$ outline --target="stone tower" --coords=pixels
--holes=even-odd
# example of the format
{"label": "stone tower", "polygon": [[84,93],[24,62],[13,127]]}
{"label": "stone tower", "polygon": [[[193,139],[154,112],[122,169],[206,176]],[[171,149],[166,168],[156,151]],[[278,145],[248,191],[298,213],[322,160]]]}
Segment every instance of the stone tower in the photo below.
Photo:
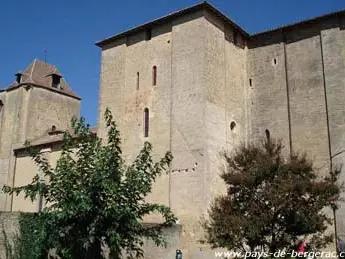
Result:
{"label": "stone tower", "polygon": [[[228,20],[208,4],[202,4],[181,11],[157,21],[105,40],[97,44],[102,48],[102,61],[99,109],[100,113],[98,133],[101,138],[105,136],[102,117],[106,107],[111,109],[118,124],[122,135],[124,153],[129,161],[133,159],[146,140],[152,143],[156,157],[170,150],[174,157],[169,175],[162,176],[157,182],[149,200],[169,205],[177,216],[182,227],[180,248],[186,253],[197,254],[202,247],[197,241],[204,236],[200,224],[200,217],[206,214],[208,206],[215,195],[225,191],[225,186],[218,176],[219,172],[219,151],[225,148],[231,148],[246,139],[246,114],[245,103],[247,74],[246,69],[247,49],[245,39],[249,35],[234,23]],[[146,221],[155,222],[160,220],[152,217]],[[160,256],[149,254],[146,258],[156,258]]]}
{"label": "stone tower", "polygon": [[[208,3],[203,2],[104,40],[95,44],[102,48],[98,135],[105,137],[104,124],[102,118],[104,111],[107,107],[111,109],[120,128],[122,135],[124,153],[130,161],[134,158],[144,141],[151,141],[157,158],[170,149],[174,157],[169,175],[160,177],[149,199],[169,205],[177,216],[183,230],[171,238],[171,248],[160,253],[153,249],[148,250],[147,258],[173,257],[176,248],[182,249],[186,258],[201,258],[200,253],[204,248],[197,240],[202,237],[200,216],[205,215],[210,202],[215,195],[226,191],[219,175],[222,162],[219,158],[219,152],[225,148],[231,150],[240,143],[255,140],[266,135],[283,139],[287,152],[306,151],[319,175],[325,175],[334,167],[345,163],[344,143],[345,139],[345,77],[343,72],[345,68],[345,10],[260,33],[250,35]],[[343,204],[337,215],[337,235],[345,239],[345,209]],[[213,258],[214,254],[204,254],[205,258]],[[160,219],[151,218],[146,220],[154,222]]]}
{"label": "stone tower", "polygon": [[[26,141],[33,141],[46,135],[52,130],[64,130],[69,127],[72,116],[79,116],[80,98],[74,94],[61,74],[56,67],[38,60],[34,60],[25,71],[16,74],[16,81],[8,87],[0,91],[0,186],[6,185],[13,186],[14,178],[15,163],[13,147],[24,143]],[[11,205],[11,198],[1,194],[0,199],[0,210],[5,211],[10,209]]]}

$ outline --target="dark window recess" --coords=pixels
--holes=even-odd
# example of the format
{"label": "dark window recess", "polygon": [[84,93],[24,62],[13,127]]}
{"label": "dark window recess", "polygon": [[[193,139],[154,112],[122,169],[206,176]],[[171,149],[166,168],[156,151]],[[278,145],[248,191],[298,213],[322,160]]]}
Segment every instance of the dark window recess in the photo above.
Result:
{"label": "dark window recess", "polygon": [[277,64],[277,60],[275,59],[273,60],[275,65]]}
{"label": "dark window recess", "polygon": [[236,46],[238,43],[238,33],[235,29],[233,32],[233,42]]}
{"label": "dark window recess", "polygon": [[153,29],[149,28],[147,30],[146,28],[145,34],[145,38],[147,41],[151,40],[152,36],[152,30]]}
{"label": "dark window recess", "polygon": [[52,74],[52,87],[57,88],[61,87],[60,86],[61,76],[60,76],[56,74]]}
{"label": "dark window recess", "polygon": [[139,83],[140,85],[140,75],[138,71],[137,73],[136,85],[136,89],[139,90],[139,85],[140,87]]}
{"label": "dark window recess", "polygon": [[21,83],[22,74],[21,73],[17,73],[16,76],[16,81],[17,83]]}
{"label": "dark window recess", "polygon": [[51,132],[55,132],[56,130],[56,126],[54,125],[52,125],[51,130]]}
{"label": "dark window recess", "polygon": [[146,108],[144,110],[144,137],[148,137],[149,135],[149,110],[150,109]]}
{"label": "dark window recess", "polygon": [[267,140],[270,140],[270,132],[267,128],[265,131],[265,133]]}
{"label": "dark window recess", "polygon": [[233,131],[236,126],[236,124],[233,120],[230,125],[231,132],[232,131]]}
{"label": "dark window recess", "polygon": [[152,82],[153,86],[156,86],[157,82],[157,66],[153,66],[152,73]]}
{"label": "dark window recess", "polygon": [[252,86],[252,79],[249,79],[249,85]]}

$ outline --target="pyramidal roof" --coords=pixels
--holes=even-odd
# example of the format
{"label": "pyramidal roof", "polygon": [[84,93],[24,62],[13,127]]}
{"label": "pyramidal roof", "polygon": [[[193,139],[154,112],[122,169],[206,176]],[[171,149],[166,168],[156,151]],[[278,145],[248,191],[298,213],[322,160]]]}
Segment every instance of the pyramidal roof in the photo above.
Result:
{"label": "pyramidal roof", "polygon": [[[71,89],[67,82],[62,78],[62,74],[59,71],[56,66],[46,63],[35,58],[30,65],[22,72],[19,72],[15,75],[20,75],[21,77],[20,82],[14,82],[8,87],[1,91],[9,91],[16,88],[20,87],[22,85],[32,85],[44,88],[65,94],[66,95],[79,99],[81,98],[75,94]],[[60,82],[59,88],[53,87],[51,83],[52,81],[52,75],[56,75],[61,77]]]}

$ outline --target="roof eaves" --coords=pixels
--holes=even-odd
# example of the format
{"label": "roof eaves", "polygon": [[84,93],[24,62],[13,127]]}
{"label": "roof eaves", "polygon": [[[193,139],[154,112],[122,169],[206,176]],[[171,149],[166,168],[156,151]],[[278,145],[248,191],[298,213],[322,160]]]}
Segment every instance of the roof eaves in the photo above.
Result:
{"label": "roof eaves", "polygon": [[30,85],[41,88],[45,89],[62,94],[76,99],[79,100],[81,100],[81,97],[80,97],[74,93],[70,90],[67,92],[62,90],[49,87],[32,82],[24,82],[26,83],[22,83],[15,85],[13,85],[4,89],[0,89],[0,92],[11,91],[20,87],[24,85]]}
{"label": "roof eaves", "polygon": [[335,16],[345,14],[345,9],[338,11],[310,18],[298,21],[290,24],[279,26],[275,28],[270,29],[260,32],[255,33],[250,35],[250,37],[253,37],[262,35],[268,33],[276,32],[279,31],[292,29],[292,28],[306,24],[318,21]]}
{"label": "roof eaves", "polygon": [[227,23],[233,26],[248,38],[250,38],[268,33],[276,32],[277,31],[288,30],[301,25],[313,22],[337,15],[341,15],[345,14],[345,10],[338,11],[315,17],[299,21],[294,23],[281,26],[252,34],[248,33],[237,24],[235,23],[228,17],[212,5],[206,1],[195,5],[178,11],[149,22],[136,27],[113,36],[100,41],[96,43],[96,46],[102,47],[116,40],[126,36],[133,33],[143,30],[157,24],[163,23],[172,19],[191,12],[205,8],[211,11]]}
{"label": "roof eaves", "polygon": [[207,9],[211,11],[219,17],[224,21],[234,27],[239,31],[246,37],[250,37],[249,33],[247,33],[244,29],[234,22],[226,15],[212,5],[207,2],[204,3],[204,4]]}
{"label": "roof eaves", "polygon": [[154,20],[141,25],[126,31],[105,39],[96,43],[96,46],[101,47],[102,47],[116,40],[128,35],[153,26],[154,25],[160,24],[168,21],[172,19],[198,10],[207,9],[209,10],[218,16],[223,20],[233,26],[247,37],[249,37],[249,34],[245,31],[238,25],[232,21],[228,17],[213,6],[207,2],[206,1],[195,5],[178,11]]}
{"label": "roof eaves", "polygon": [[135,27],[126,31],[120,33],[100,41],[96,42],[95,46],[101,47],[105,46],[105,45],[110,43],[117,39],[121,38],[125,36],[152,26],[155,25],[163,23],[170,20],[170,19],[181,16],[181,15],[195,11],[199,9],[201,9],[207,5],[209,5],[205,2],[200,3],[183,9],[164,16],[160,18],[154,20]]}

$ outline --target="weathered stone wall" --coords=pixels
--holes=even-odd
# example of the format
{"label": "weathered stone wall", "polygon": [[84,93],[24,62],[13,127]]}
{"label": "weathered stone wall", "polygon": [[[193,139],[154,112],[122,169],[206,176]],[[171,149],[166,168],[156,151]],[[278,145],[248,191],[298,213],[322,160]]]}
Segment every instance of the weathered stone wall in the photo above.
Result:
{"label": "weathered stone wall", "polygon": [[[15,177],[13,182],[13,186],[17,187],[26,185],[32,182],[32,179],[39,173],[39,169],[33,161],[31,157],[24,149],[17,153],[15,159],[15,167],[14,171]],[[17,212],[15,211],[26,212],[39,212],[39,203],[38,198],[32,202],[30,198],[25,198],[25,194],[21,193],[22,194],[12,196],[12,199],[10,211]],[[41,152],[45,157],[53,169],[61,155],[61,144],[57,143],[42,148]],[[42,208],[44,208],[46,205],[45,201],[43,200]]]}
{"label": "weathered stone wall", "polygon": [[[325,81],[327,101],[328,122],[330,139],[329,139],[331,150],[330,150],[332,159],[333,169],[342,165],[345,166],[345,108],[345,78],[344,74],[345,68],[345,19],[344,18],[331,20],[327,24],[328,28],[321,31],[320,39],[322,40],[323,60],[324,65]],[[340,204],[340,209],[337,213],[337,233],[344,241],[345,237],[345,204]],[[341,175],[341,180],[345,181],[344,169]],[[345,198],[344,193],[341,198]]]}
{"label": "weathered stone wall", "polygon": [[[233,27],[226,25],[218,18],[211,13],[206,12],[206,16],[204,33],[205,43],[205,71],[206,95],[205,120],[206,140],[207,138],[205,159],[206,163],[205,178],[205,208],[203,213],[206,213],[208,207],[216,195],[222,194],[226,191],[224,182],[220,177],[222,162],[220,152],[226,150],[232,151],[233,148],[246,140],[246,120],[245,91],[244,84],[246,76],[246,60],[247,52],[246,43],[243,37],[240,33],[236,33]],[[234,126],[230,125],[234,122]]]}
{"label": "weathered stone wall", "polygon": [[[205,215],[209,204],[214,195],[225,191],[224,185],[219,177],[220,167],[219,151],[225,148],[231,148],[246,138],[246,117],[244,84],[246,76],[246,48],[242,35],[238,35],[238,47],[233,44],[233,28],[228,27],[226,33],[221,21],[210,13],[206,17],[204,12],[199,11],[160,25],[152,27],[152,40],[145,40],[145,30],[116,41],[102,49],[101,83],[99,108],[100,118],[107,107],[111,109],[122,133],[124,155],[131,161],[146,139],[153,144],[155,157],[161,156],[170,149],[174,157],[170,175],[164,176],[157,180],[149,200],[169,205],[179,219],[179,223],[183,226],[179,248],[183,250],[185,258],[192,258],[193,254],[200,256],[201,251],[206,251],[210,249],[203,246],[198,241],[204,237],[199,218]],[[143,138],[143,111],[146,107],[150,109],[150,134],[148,138]],[[158,71],[157,86],[152,86],[152,68],[156,64]],[[98,133],[103,139],[105,135],[104,122],[100,119]],[[230,130],[230,121],[236,121],[236,129]],[[146,222],[156,222],[161,219],[149,217]],[[139,89],[137,89],[137,75],[139,71]]]}
{"label": "weathered stone wall", "polygon": [[178,218],[180,223],[183,227],[181,238],[181,248],[185,253],[186,258],[188,258],[188,253],[193,249],[197,249],[197,240],[200,236],[200,227],[199,222],[205,208],[205,187],[206,183],[205,172],[205,146],[206,142],[205,135],[205,59],[205,44],[203,31],[205,28],[205,20],[200,12],[173,21],[172,48],[172,94],[171,139],[171,150],[174,156],[172,167],[170,192],[171,208]]}
{"label": "weathered stone wall", "polygon": [[288,106],[286,82],[285,69],[284,43],[280,41],[281,35],[275,36],[276,41],[271,40],[270,44],[264,45],[266,38],[257,41],[264,46],[252,46],[258,42],[250,42],[247,65],[248,73],[248,77],[245,84],[247,90],[248,128],[248,135],[250,140],[256,140],[265,136],[266,129],[269,130],[272,137],[281,138],[289,150],[289,127]]}
{"label": "weathered stone wall", "polygon": [[[20,141],[22,132],[22,126],[24,119],[24,115],[21,111],[25,102],[26,89],[21,88],[8,92],[2,93],[2,97],[3,107],[1,122],[0,148],[0,186],[2,186],[10,181],[9,173],[14,166],[14,160],[12,148],[14,144]],[[5,195],[0,194],[0,210],[2,211],[6,210],[9,201],[7,199]]]}
{"label": "weathered stone wall", "polygon": [[[102,67],[100,97],[100,118],[106,107],[111,109],[118,124],[122,135],[124,153],[130,162],[139,151],[145,141],[149,141],[153,144],[155,157],[160,157],[167,151],[171,150],[174,156],[174,160],[171,169],[171,175],[164,175],[157,180],[153,191],[148,200],[169,205],[178,216],[181,224],[187,225],[182,236],[189,242],[196,231],[200,232],[198,223],[200,214],[205,210],[204,199],[204,190],[205,180],[203,172],[204,132],[204,87],[203,80],[204,62],[203,37],[201,33],[205,24],[202,13],[197,13],[190,17],[186,17],[152,28],[152,40],[145,40],[145,32],[137,33],[110,46],[102,51]],[[148,107],[150,111],[150,130],[148,139],[143,137],[143,110]],[[152,66],[157,66],[157,86],[152,85]],[[101,137],[105,136],[103,121],[100,120],[98,133]],[[161,219],[155,217],[148,217],[146,222],[156,222]],[[137,75],[139,71],[139,89],[137,89]],[[198,169],[193,170],[196,164]]]}
{"label": "weathered stone wall", "polygon": [[[19,232],[19,217],[20,213],[9,213],[3,212],[1,213],[0,214],[0,258],[3,259],[7,259],[6,254],[6,245],[9,244],[13,247],[13,241],[17,236]],[[5,231],[7,238],[7,242],[5,239],[4,233]]]}
{"label": "weathered stone wall", "polygon": [[[180,246],[180,242],[181,226],[177,225],[172,227],[164,229],[162,233],[167,243],[167,247],[157,247],[153,242],[148,240],[144,241],[144,246],[143,246],[145,258],[175,258],[176,251]],[[6,213],[2,212],[4,213],[0,213],[0,259],[6,259],[6,244],[13,245],[13,240],[15,240],[20,232],[19,229],[19,222],[20,212],[16,212]],[[5,241],[5,237],[3,232],[5,232],[7,237],[7,241]],[[194,257],[196,259],[199,257]]]}
{"label": "weathered stone wall", "polygon": [[27,124],[24,132],[26,132],[25,139],[32,140],[43,135],[46,135],[53,125],[59,130],[64,130],[69,129],[71,125],[71,120],[73,116],[79,118],[80,114],[80,100],[61,94],[41,88],[37,87],[33,87],[31,90],[30,100],[28,102],[28,106],[26,107],[28,116],[27,120]]}
{"label": "weathered stone wall", "polygon": [[[302,151],[308,153],[320,175],[325,175],[332,168],[331,157],[334,166],[345,163],[344,140],[345,115],[343,107],[345,103],[344,76],[345,60],[344,31],[345,19],[340,16],[332,16],[299,25],[257,35],[249,38],[248,46],[245,40],[221,19],[208,12],[189,14],[171,22],[171,30],[167,34],[171,48],[170,52],[159,39],[162,35],[156,35],[156,41],[144,41],[144,31],[133,45],[126,45],[126,39],[120,40],[102,51],[102,64],[100,107],[101,113],[106,106],[115,109],[123,126],[119,128],[140,144],[138,134],[142,136],[142,130],[127,122],[137,117],[139,125],[142,120],[142,109],[137,113],[125,113],[134,106],[124,97],[122,87],[130,90],[128,94],[134,96],[136,91],[128,87],[128,81],[135,85],[135,73],[134,64],[146,67],[152,65],[152,61],[158,56],[170,64],[157,70],[165,76],[167,90],[164,95],[154,100],[152,90],[145,95],[152,100],[153,114],[152,123],[158,117],[167,117],[162,124],[152,124],[152,135],[148,140],[156,144],[161,152],[166,148],[172,151],[175,157],[172,168],[173,172],[167,185],[159,183],[155,190],[164,186],[159,192],[151,194],[153,199],[167,195],[169,204],[180,219],[183,226],[181,247],[191,250],[186,258],[192,254],[191,249],[199,247],[195,241],[202,232],[196,216],[204,214],[210,200],[217,194],[225,191],[218,176],[221,163],[218,154],[222,147],[231,150],[240,143],[259,139],[268,133],[272,137],[282,139],[286,147],[286,153]],[[345,209],[338,211],[338,235],[345,235],[345,224],[342,219]],[[156,108],[160,100],[169,105],[170,112],[165,114]],[[134,146],[125,144],[126,153],[133,154]],[[150,77],[150,70],[146,68],[143,77],[143,83]],[[156,51],[148,55],[145,50],[151,45]],[[190,169],[195,161],[197,165],[196,170],[190,173]]]}
{"label": "weathered stone wall", "polygon": [[[79,111],[80,101],[74,98],[38,87],[27,86],[23,86],[13,90],[1,93],[1,99],[4,105],[1,116],[0,153],[0,186],[6,184],[12,186],[14,182],[15,161],[13,147],[18,144],[23,144],[27,140],[32,141],[39,137],[45,136],[54,124],[58,130],[63,130],[69,128],[71,120],[73,116],[79,117]],[[11,209],[12,198],[1,194],[0,197],[0,210],[4,211]]]}
{"label": "weathered stone wall", "polygon": [[[264,135],[265,128],[269,130],[272,137],[282,138],[286,146],[294,152],[302,151],[308,154],[320,176],[327,174],[331,168],[331,156],[333,168],[345,163],[344,148],[344,138],[345,116],[344,112],[345,96],[344,84],[345,78],[343,74],[345,64],[344,25],[344,20],[337,17],[331,17],[317,23],[302,25],[293,29],[277,31],[256,36],[250,41],[250,47],[248,59],[248,77],[252,79],[252,86],[248,95],[251,105],[250,112],[251,138],[256,139]],[[338,235],[345,236],[345,223],[343,219],[345,213],[345,209],[342,204],[337,217],[337,227]],[[344,174],[341,175],[342,182],[345,178]]]}

